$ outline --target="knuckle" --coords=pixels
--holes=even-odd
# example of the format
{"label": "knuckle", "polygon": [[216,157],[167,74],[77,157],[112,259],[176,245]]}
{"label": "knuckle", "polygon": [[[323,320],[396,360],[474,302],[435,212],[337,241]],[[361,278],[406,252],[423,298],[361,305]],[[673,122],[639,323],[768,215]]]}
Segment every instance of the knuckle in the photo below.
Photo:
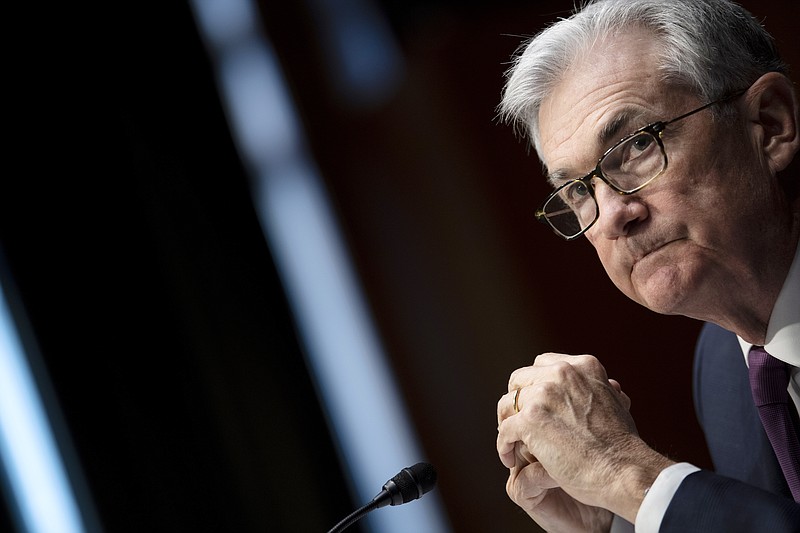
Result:
{"label": "knuckle", "polygon": [[522,367],[518,368],[511,373],[508,381],[507,390],[510,392],[519,387],[521,382],[522,384],[525,380],[525,374],[529,371],[530,367]]}
{"label": "knuckle", "polygon": [[555,356],[559,355],[552,352],[548,352],[540,354],[534,358],[534,360],[533,364],[536,365],[537,363],[542,364],[554,357]]}
{"label": "knuckle", "polygon": [[506,483],[506,492],[509,497],[513,501],[515,501],[515,492],[513,480],[512,476],[510,475]]}
{"label": "knuckle", "polygon": [[593,373],[605,373],[605,369],[598,358],[591,355],[585,354],[576,356],[577,364],[582,367]]}
{"label": "knuckle", "polygon": [[504,402],[509,395],[511,393],[505,393],[498,398],[497,404],[498,412],[501,410]]}
{"label": "knuckle", "polygon": [[552,365],[554,374],[557,379],[561,381],[565,381],[575,374],[575,369],[572,364],[565,361],[558,361]]}
{"label": "knuckle", "polygon": [[537,410],[552,404],[553,402],[560,394],[561,387],[556,382],[541,382],[532,388],[526,399],[525,410],[530,415],[532,411]]}

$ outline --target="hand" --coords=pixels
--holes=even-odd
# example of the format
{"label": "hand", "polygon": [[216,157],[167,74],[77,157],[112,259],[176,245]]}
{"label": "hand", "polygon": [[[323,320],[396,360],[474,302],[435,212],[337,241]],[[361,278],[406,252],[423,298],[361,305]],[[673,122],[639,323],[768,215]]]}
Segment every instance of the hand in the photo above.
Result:
{"label": "hand", "polygon": [[547,532],[585,532],[608,531],[613,517],[611,512],[604,509],[583,504],[566,493],[547,473],[540,463],[530,456],[524,460],[525,451],[520,450],[517,454],[517,464],[510,469],[506,489],[511,499],[531,516],[534,521]]}
{"label": "hand", "polygon": [[[630,401],[617,382],[608,379],[605,370],[596,358],[589,356],[571,356],[560,354],[543,354],[530,366],[515,371],[509,381],[508,393],[498,401],[498,453],[504,465],[510,469],[508,494],[538,522],[546,522],[556,529],[596,529],[600,524],[611,523],[609,510],[632,522],[647,489],[660,471],[672,462],[647,447],[639,438],[629,413]],[[519,414],[514,411],[514,398],[519,388]]]}

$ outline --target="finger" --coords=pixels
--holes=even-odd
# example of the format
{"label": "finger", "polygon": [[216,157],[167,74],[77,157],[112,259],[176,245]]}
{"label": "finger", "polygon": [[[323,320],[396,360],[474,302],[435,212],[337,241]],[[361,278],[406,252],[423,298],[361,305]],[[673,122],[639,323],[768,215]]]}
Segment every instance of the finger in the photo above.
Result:
{"label": "finger", "polygon": [[578,367],[589,367],[590,371],[598,372],[605,376],[605,370],[595,357],[587,355],[571,355],[555,353],[543,353],[535,358],[533,365],[516,369],[510,376],[507,388],[508,392],[538,383],[545,380],[551,380],[553,371],[566,363]]}
{"label": "finger", "polygon": [[550,368],[543,366],[531,366],[518,369],[513,372],[509,378],[508,389],[509,392],[544,381],[551,380],[552,378],[549,374],[551,370]]}
{"label": "finger", "polygon": [[515,453],[516,465],[521,467],[522,466],[533,463],[537,461],[536,457],[532,454],[530,452],[526,446],[520,442],[515,443]]}
{"label": "finger", "polygon": [[547,473],[540,462],[536,462],[520,467],[516,467],[511,470],[506,486],[506,490],[510,498],[516,503],[527,510],[534,508],[539,504],[542,498],[546,495],[548,490],[559,486]]}
{"label": "finger", "polygon": [[559,484],[547,473],[542,464],[537,461],[520,468],[517,477],[517,482],[521,482],[525,487],[534,487],[538,489],[549,489],[559,487]]}
{"label": "finger", "polygon": [[542,367],[558,365],[565,363],[580,369],[583,373],[605,380],[607,377],[605,369],[597,358],[591,355],[584,354],[580,355],[571,355],[555,353],[543,353],[537,357],[534,363],[533,367]]}
{"label": "finger", "polygon": [[[507,432],[503,433],[499,430],[496,444],[498,455],[503,465],[507,468],[511,469],[516,465],[515,446],[516,441],[511,440]],[[503,426],[507,425],[507,421],[501,424],[500,428],[502,431]]]}
{"label": "finger", "polygon": [[529,419],[521,415],[509,417],[498,426],[497,447],[498,455],[503,465],[509,468],[523,464],[527,464],[537,460],[532,450],[529,450],[525,442],[524,436],[529,433]]}
{"label": "finger", "polygon": [[558,362],[570,362],[576,356],[568,354],[557,353],[551,352],[547,352],[541,354],[536,357],[532,366],[536,367],[545,366],[551,365]]}
{"label": "finger", "polygon": [[524,392],[524,388],[517,388],[502,396],[498,402],[497,407],[498,426],[506,419],[520,412],[523,404],[521,399]]}
{"label": "finger", "polygon": [[503,465],[508,468],[512,468],[517,464],[516,449],[518,443],[522,441],[520,437],[520,430],[521,424],[518,417],[510,417],[502,422],[498,428],[497,445],[497,449],[498,455]]}
{"label": "finger", "polygon": [[524,484],[524,480],[520,480],[520,472],[529,465],[525,467],[516,467],[510,470],[506,485],[506,492],[511,500],[524,509],[537,507],[546,494],[546,489],[538,489],[534,486],[526,487]]}
{"label": "finger", "polygon": [[622,390],[621,386],[618,381],[613,379],[609,379],[608,381],[610,385],[619,395],[621,401],[626,410],[630,411],[631,401],[629,396],[624,392]]}
{"label": "finger", "polygon": [[533,382],[538,371],[531,366],[520,368],[511,373],[508,383],[507,391],[510,392]]}
{"label": "finger", "polygon": [[626,393],[622,392],[620,392],[620,398],[624,407],[625,407],[626,411],[630,411],[630,409],[632,402],[630,398]]}

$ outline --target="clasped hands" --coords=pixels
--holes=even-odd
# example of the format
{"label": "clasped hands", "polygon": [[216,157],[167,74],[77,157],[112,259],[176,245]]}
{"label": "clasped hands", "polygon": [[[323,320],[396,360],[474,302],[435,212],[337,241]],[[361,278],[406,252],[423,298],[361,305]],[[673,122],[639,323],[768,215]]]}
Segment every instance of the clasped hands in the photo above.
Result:
{"label": "clasped hands", "polygon": [[516,370],[509,379],[508,392],[500,398],[497,408],[498,422],[497,451],[502,462],[509,470],[507,491],[511,499],[548,531],[608,531],[614,513],[633,522],[646,490],[661,470],[672,462],[649,448],[638,436],[634,422],[629,412],[631,402],[617,381],[609,379],[604,368],[594,356],[547,353],[537,357],[533,365]]}

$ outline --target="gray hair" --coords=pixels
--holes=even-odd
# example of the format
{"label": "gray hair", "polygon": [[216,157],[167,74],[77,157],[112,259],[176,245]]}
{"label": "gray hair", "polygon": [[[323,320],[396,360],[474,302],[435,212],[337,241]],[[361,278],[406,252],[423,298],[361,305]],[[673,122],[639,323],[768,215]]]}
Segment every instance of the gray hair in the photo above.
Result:
{"label": "gray hair", "polygon": [[558,83],[573,61],[604,36],[611,36],[635,26],[651,30],[662,45],[659,62],[656,66],[665,82],[687,87],[692,90],[702,99],[709,102],[746,88],[767,71],[787,73],[788,67],[779,57],[772,38],[757,20],[742,7],[728,0],[591,0],[575,10],[573,16],[558,21],[521,46],[507,74],[507,81],[499,109],[501,118],[529,135],[537,151],[541,156],[538,113],[542,102]]}

